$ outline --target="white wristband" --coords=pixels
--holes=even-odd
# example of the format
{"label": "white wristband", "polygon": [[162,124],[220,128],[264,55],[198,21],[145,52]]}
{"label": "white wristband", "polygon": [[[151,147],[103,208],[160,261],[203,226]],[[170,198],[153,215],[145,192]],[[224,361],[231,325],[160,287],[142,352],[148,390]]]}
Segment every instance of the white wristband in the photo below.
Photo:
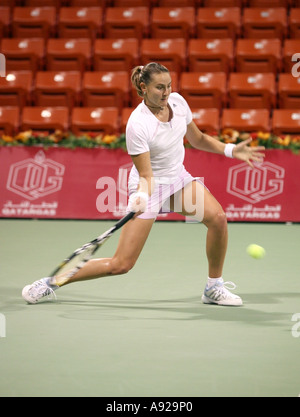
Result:
{"label": "white wristband", "polygon": [[[130,195],[128,205],[128,209],[129,207],[130,211],[137,212],[139,211],[144,212],[146,211],[148,200],[149,197],[147,193],[140,191],[138,192],[136,192]],[[136,200],[138,199],[139,197],[140,202],[137,204]]]}
{"label": "white wristband", "polygon": [[231,143],[227,143],[225,146],[224,153],[226,157],[233,158],[233,150],[236,145]]}

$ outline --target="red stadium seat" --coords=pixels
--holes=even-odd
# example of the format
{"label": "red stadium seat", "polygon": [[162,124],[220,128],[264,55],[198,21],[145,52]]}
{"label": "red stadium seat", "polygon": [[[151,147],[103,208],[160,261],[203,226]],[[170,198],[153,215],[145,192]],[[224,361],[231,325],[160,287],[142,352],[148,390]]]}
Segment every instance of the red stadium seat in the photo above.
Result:
{"label": "red stadium seat", "polygon": [[143,66],[150,62],[158,62],[163,65],[164,65],[171,71],[179,73],[182,71],[186,70],[186,41],[182,38],[172,38],[168,39],[143,39],[141,43],[141,62]]}
{"label": "red stadium seat", "polygon": [[244,5],[245,1],[243,0],[203,0],[203,7],[238,7],[242,8]]}
{"label": "red stadium seat", "polygon": [[114,72],[96,71],[90,72],[86,71],[83,76],[82,86],[83,104],[86,107],[118,107],[121,112],[123,106],[128,106],[129,102],[129,74],[125,71],[112,71]]}
{"label": "red stadium seat", "polygon": [[283,72],[291,73],[292,72],[297,77],[299,72],[300,74],[300,67],[297,63],[297,62],[300,58],[300,39],[285,39],[284,43],[283,44],[282,56],[283,66]]}
{"label": "red stadium seat", "polygon": [[6,7],[1,6],[0,9],[0,38],[4,37],[8,37],[10,36],[11,22],[11,11],[10,7],[6,6]]}
{"label": "red stadium seat", "polygon": [[93,68],[97,71],[131,71],[134,66],[138,65],[139,61],[139,41],[133,38],[129,39],[124,39],[96,39],[94,45]]}
{"label": "red stadium seat", "polygon": [[290,134],[291,135],[300,135],[300,112],[299,108],[295,109],[275,109],[272,116],[271,124],[273,133],[277,136]]}
{"label": "red stadium seat", "polygon": [[229,38],[234,39],[240,35],[241,31],[241,9],[238,7],[206,7],[202,8],[198,8],[197,12],[196,21],[196,32],[198,38],[208,38],[212,39]]}
{"label": "red stadium seat", "polygon": [[243,36],[246,38],[254,38],[258,39],[275,38],[284,39],[287,35],[287,23],[288,19],[287,10],[285,7],[268,8],[260,7],[252,7],[250,8],[244,8],[243,11],[242,20]]}
{"label": "red stadium seat", "polygon": [[55,36],[56,30],[56,7],[16,7],[13,9],[12,24],[12,31],[13,37],[42,37],[45,39],[52,36]]}
{"label": "red stadium seat", "polygon": [[92,51],[92,41],[86,38],[70,39],[48,39],[46,50],[46,70],[63,71],[70,71],[68,70],[84,72],[91,69]]}
{"label": "red stadium seat", "polygon": [[23,0],[23,5],[29,7],[54,7],[58,10],[62,5],[64,1],[65,0]]}
{"label": "red stadium seat", "polygon": [[101,134],[118,134],[120,129],[119,118],[119,109],[115,107],[103,107],[99,108],[95,107],[74,107],[71,114],[71,131],[76,135],[78,135],[89,132],[93,132]]}
{"label": "red stadium seat", "polygon": [[199,5],[200,7],[201,0],[175,0],[177,1],[171,0],[158,0],[157,6],[160,7],[175,7],[173,6],[180,7],[196,7]]}
{"label": "red stadium seat", "polygon": [[199,72],[182,72],[180,79],[180,92],[187,101],[191,108],[216,108],[220,109],[225,106],[226,106],[227,98],[226,73],[222,72],[209,73]]}
{"label": "red stadium seat", "polygon": [[203,132],[210,134],[215,134],[219,132],[220,128],[220,114],[219,109],[214,108],[204,109],[195,109],[191,109],[193,117],[193,120],[199,129]]}
{"label": "red stadium seat", "polygon": [[230,128],[235,129],[241,132],[254,132],[259,131],[270,132],[270,114],[269,110],[265,109],[224,109],[221,118],[221,129]]}
{"label": "red stadium seat", "polygon": [[41,72],[37,72],[36,77],[34,95],[34,102],[36,106],[66,106],[70,108],[80,105],[81,101],[81,73],[78,71],[68,71],[64,72],[50,71],[43,71]]}
{"label": "red stadium seat", "polygon": [[188,43],[188,65],[189,71],[194,72],[198,71],[203,72],[223,72],[228,73],[233,70],[234,64],[234,43],[232,39],[226,38],[222,39],[190,39]]}
{"label": "red stadium seat", "polygon": [[17,4],[16,5],[17,0],[1,0],[1,5],[5,7],[8,7],[12,10]]}
{"label": "red stadium seat", "polygon": [[5,134],[5,135],[14,136],[18,132],[20,124],[20,108],[17,106],[1,106],[0,109],[0,135]]}
{"label": "red stadium seat", "polygon": [[6,59],[6,71],[29,70],[35,72],[44,68],[45,52],[45,40],[42,38],[3,38],[1,42],[1,51],[4,55]]}
{"label": "red stadium seat", "polygon": [[295,39],[297,38],[298,40],[300,37],[300,7],[296,8],[291,8],[289,12],[289,17],[288,22],[289,32],[290,38]]}
{"label": "red stadium seat", "polygon": [[295,77],[289,73],[280,73],[278,80],[278,92],[279,108],[286,109],[293,109],[300,108],[300,77]]}
{"label": "red stadium seat", "polygon": [[109,1],[105,0],[67,0],[65,4],[71,7],[105,7],[108,2],[109,4]]}
{"label": "red stadium seat", "polygon": [[20,127],[22,131],[26,130],[43,131],[47,132],[52,131],[57,129],[64,131],[68,131],[69,127],[69,109],[66,107],[43,107],[37,106],[35,107],[24,107],[21,117],[21,127]]}
{"label": "red stadium seat", "polygon": [[121,114],[120,127],[120,131],[121,133],[125,133],[126,132],[126,128],[128,120],[131,114],[134,109],[135,108],[129,107],[124,107],[122,110]]}
{"label": "red stadium seat", "polygon": [[237,39],[236,48],[236,72],[274,72],[275,74],[281,70],[281,60],[282,56],[281,45],[281,41],[277,38],[270,39],[265,39],[261,40],[255,39]]}
{"label": "red stadium seat", "polygon": [[229,106],[232,108],[250,108],[254,109],[265,108],[270,110],[276,106],[276,96],[277,92],[276,87],[276,82],[274,73],[235,73],[233,72],[229,74],[228,89]]}
{"label": "red stadium seat", "polygon": [[194,7],[177,7],[177,4],[176,7],[154,7],[152,10],[152,14],[150,22],[151,33],[151,37],[154,38],[166,39],[171,38],[183,38],[187,41],[189,38],[194,36],[195,32],[195,21],[196,15]]}
{"label": "red stadium seat", "polygon": [[113,0],[113,6],[116,7],[151,7],[152,5],[153,0]]}
{"label": "red stadium seat", "polygon": [[58,20],[58,33],[59,37],[64,38],[89,38],[92,40],[102,35],[103,12],[101,7],[61,7],[59,11]]}
{"label": "red stadium seat", "polygon": [[27,105],[28,106],[32,104],[33,77],[33,73],[30,71],[11,71],[6,74],[6,77],[0,77],[0,106],[18,106],[21,108]]}
{"label": "red stadium seat", "polygon": [[288,8],[293,0],[246,0],[248,7],[274,7],[272,8],[279,7],[283,7]]}
{"label": "red stadium seat", "polygon": [[103,28],[104,32],[104,37],[109,38],[121,39],[126,38],[136,38],[140,40],[144,37],[148,37],[149,31],[150,15],[150,11],[148,7],[106,7],[106,15]]}

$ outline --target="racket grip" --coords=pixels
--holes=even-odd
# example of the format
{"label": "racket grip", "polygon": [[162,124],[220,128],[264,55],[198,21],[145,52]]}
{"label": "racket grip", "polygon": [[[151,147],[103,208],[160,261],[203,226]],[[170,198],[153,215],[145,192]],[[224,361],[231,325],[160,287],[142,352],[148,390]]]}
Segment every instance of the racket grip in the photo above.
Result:
{"label": "racket grip", "polygon": [[116,229],[119,229],[121,227],[131,219],[132,219],[132,217],[137,213],[133,212],[129,212],[128,214],[121,219],[117,223],[115,226]]}

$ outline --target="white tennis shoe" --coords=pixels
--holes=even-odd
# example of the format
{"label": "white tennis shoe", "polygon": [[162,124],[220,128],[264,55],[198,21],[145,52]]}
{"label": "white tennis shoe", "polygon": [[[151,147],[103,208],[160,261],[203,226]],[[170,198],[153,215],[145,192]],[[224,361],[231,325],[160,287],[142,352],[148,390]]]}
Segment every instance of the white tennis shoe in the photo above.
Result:
{"label": "white tennis shoe", "polygon": [[47,284],[48,278],[43,278],[34,282],[30,285],[25,286],[22,291],[22,296],[29,304],[33,304],[37,303],[40,299],[44,297],[48,297],[48,299],[52,299],[57,297],[53,289]]}
{"label": "white tennis shoe", "polygon": [[243,303],[241,297],[230,292],[229,289],[235,289],[236,285],[230,281],[225,282],[222,280],[218,280],[215,284],[210,287],[206,286],[204,292],[202,296],[202,302],[205,304],[216,304],[226,306],[241,306]]}

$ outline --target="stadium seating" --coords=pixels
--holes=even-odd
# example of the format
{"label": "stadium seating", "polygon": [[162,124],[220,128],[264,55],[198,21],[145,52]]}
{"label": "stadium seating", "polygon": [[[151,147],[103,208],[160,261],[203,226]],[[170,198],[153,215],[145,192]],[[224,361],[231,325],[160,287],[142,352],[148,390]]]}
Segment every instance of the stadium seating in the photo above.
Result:
{"label": "stadium seating", "polygon": [[278,80],[278,92],[279,108],[286,109],[296,109],[296,108],[300,109],[300,77],[296,77],[289,73],[280,73]]}
{"label": "stadium seating", "polygon": [[254,109],[265,108],[270,110],[276,106],[276,82],[274,73],[236,73],[232,72],[229,76],[228,87],[229,108],[247,108]]}
{"label": "stadium seating", "polygon": [[100,134],[114,134],[118,133],[120,129],[119,118],[119,109],[115,107],[110,108],[108,107],[96,108],[98,107],[74,107],[71,113],[71,117],[70,128],[73,133],[77,135],[84,134],[82,133],[92,132]]}
{"label": "stadium seating", "polygon": [[127,122],[131,114],[134,109],[135,108],[129,107],[124,107],[122,110],[121,114],[120,123],[120,131],[121,133],[125,133],[126,132],[126,128]]}
{"label": "stadium seating", "polygon": [[280,39],[276,38],[270,39],[237,39],[236,46],[236,72],[272,72],[275,74],[281,71],[281,62],[282,56]]}
{"label": "stadium seating", "polygon": [[12,22],[12,31],[13,37],[41,37],[45,39],[51,36],[55,36],[56,30],[56,7],[14,7],[13,11]]}
{"label": "stadium seating", "polygon": [[191,111],[192,109],[193,120],[199,129],[203,132],[210,134],[215,134],[219,131],[220,127],[220,113],[218,109],[214,108],[196,109],[192,108]]}
{"label": "stadium seating", "polygon": [[11,71],[6,74],[6,77],[0,77],[0,106],[18,106],[21,108],[27,105],[32,105],[33,74],[31,71]]}
{"label": "stadium seating", "polygon": [[104,37],[109,38],[121,39],[126,38],[136,38],[140,41],[144,37],[148,37],[149,31],[150,16],[150,12],[148,7],[106,7],[106,15],[103,27]]}
{"label": "stadium seating", "polygon": [[67,131],[69,128],[69,109],[66,107],[42,107],[38,106],[32,107],[27,107],[27,106],[23,108],[21,119],[21,125],[20,127],[22,131],[27,130],[31,130],[41,132],[47,132],[57,130]]}
{"label": "stadium seating", "polygon": [[1,41],[1,51],[4,55],[6,59],[6,71],[29,70],[35,72],[44,69],[45,55],[45,40],[42,38],[3,38]]}
{"label": "stadium seating", "polygon": [[0,37],[8,37],[10,36],[11,24],[11,11],[9,7],[7,6],[0,6]]}
{"label": "stadium seating", "polygon": [[240,36],[241,30],[241,9],[238,7],[206,7],[198,9],[196,17],[196,32],[197,38],[208,38],[213,39],[228,38],[235,39]]}
{"label": "stadium seating", "polygon": [[82,85],[82,89],[83,105],[86,107],[118,107],[120,112],[123,107],[129,105],[129,76],[127,71],[115,71],[111,72],[99,71],[86,71],[83,76]]}
{"label": "stadium seating", "polygon": [[205,72],[224,72],[227,74],[234,69],[234,44],[233,39],[225,38],[223,39],[190,39],[188,43],[188,65],[189,71],[196,72],[196,71]]}
{"label": "stadium seating", "polygon": [[224,109],[221,118],[221,129],[230,128],[235,129],[241,132],[255,132],[259,131],[270,132],[270,112],[266,109]]}
{"label": "stadium seating", "polygon": [[64,72],[52,71],[40,71],[42,72],[37,72],[36,77],[34,93],[34,104],[37,106],[66,106],[70,108],[77,105],[80,105],[81,101],[81,75],[79,71],[68,71]]}
{"label": "stadium seating", "polygon": [[124,39],[96,39],[94,45],[93,65],[93,69],[97,71],[126,71],[130,72],[134,66],[139,65],[139,43],[137,39],[131,38],[126,38]]}
{"label": "stadium seating", "polygon": [[102,8],[98,7],[61,7],[59,11],[58,18],[58,36],[61,38],[89,38],[94,41],[96,37],[100,37],[102,35],[103,13]]}
{"label": "stadium seating", "polygon": [[185,39],[181,38],[172,38],[168,39],[143,39],[141,43],[141,64],[145,65],[149,62],[154,62],[159,61],[163,65],[164,65],[171,71],[177,72],[178,74],[182,71],[186,70],[186,44]]}
{"label": "stadium seating", "polygon": [[178,7],[177,5],[174,7],[153,7],[150,21],[151,37],[154,38],[166,39],[171,38],[180,38],[185,39],[187,42],[189,38],[194,36],[195,30],[195,21],[196,15],[194,7]]}
{"label": "stadium seating", "polygon": [[292,71],[296,73],[300,73],[300,69],[298,65],[295,65],[300,58],[300,39],[285,39],[284,43],[283,44],[282,54],[283,70],[284,72],[291,73]]}
{"label": "stadium seating", "polygon": [[23,5],[29,7],[54,7],[58,10],[62,5],[64,1],[65,0],[23,0]]}
{"label": "stadium seating", "polygon": [[289,34],[290,38],[295,39],[297,38],[298,40],[300,37],[300,7],[296,8],[291,8],[289,12],[289,19],[288,23],[289,29]]}
{"label": "stadium seating", "polygon": [[227,104],[227,95],[226,74],[223,72],[208,73],[200,72],[182,72],[180,80],[180,92],[182,95],[188,102],[191,108],[218,108],[219,110]]}
{"label": "stadium seating", "polygon": [[245,0],[202,0],[202,6],[205,7],[238,7],[242,8],[244,6]]}
{"label": "stadium seating", "polygon": [[1,106],[0,109],[0,135],[5,134],[5,135],[14,136],[18,132],[20,124],[20,107],[18,106]]}
{"label": "stadium seating", "polygon": [[66,0],[68,6],[69,5],[71,7],[105,7],[107,3],[107,0]]}
{"label": "stadium seating", "polygon": [[82,73],[87,70],[91,70],[92,54],[92,40],[87,38],[69,39],[60,39],[52,38],[48,40],[46,48],[46,70],[63,71],[79,71]]}
{"label": "stadium seating", "polygon": [[297,109],[275,109],[273,113],[271,122],[272,130],[275,135],[284,135],[289,134],[296,135],[300,135],[300,112],[299,108]]}
{"label": "stadium seating", "polygon": [[248,8],[244,8],[243,11],[242,20],[243,36],[246,38],[254,38],[259,39],[274,38],[278,38],[282,40],[287,36],[287,24],[288,18],[287,9],[284,7],[267,8],[265,7],[252,7]]}
{"label": "stadium seating", "polygon": [[[0,121],[0,130],[6,114],[8,119],[14,114],[18,119],[18,124],[9,122],[6,131],[12,131],[23,124],[23,108],[32,117],[43,121],[55,118],[57,107],[69,110],[68,124],[72,109],[104,109],[100,116],[92,118],[90,126],[105,118],[106,110],[111,109],[118,110],[118,119],[110,124],[124,133],[126,122],[133,108],[143,100],[130,83],[130,73],[135,66],[158,60],[171,71],[172,91],[178,91],[187,101],[193,112],[195,122],[201,130],[217,130],[222,127],[228,118],[247,130],[260,127],[264,130],[271,127],[270,121],[274,110],[275,114],[274,129],[278,119],[277,110],[292,110],[294,115],[285,117],[297,119],[297,111],[300,107],[300,0],[25,0],[2,0],[0,7],[0,50],[6,61],[5,69],[10,79],[0,76],[0,109],[18,107],[19,113],[3,111]],[[44,116],[51,107],[54,116],[45,118],[26,109],[44,109]],[[86,127],[90,116],[86,113]]]}

